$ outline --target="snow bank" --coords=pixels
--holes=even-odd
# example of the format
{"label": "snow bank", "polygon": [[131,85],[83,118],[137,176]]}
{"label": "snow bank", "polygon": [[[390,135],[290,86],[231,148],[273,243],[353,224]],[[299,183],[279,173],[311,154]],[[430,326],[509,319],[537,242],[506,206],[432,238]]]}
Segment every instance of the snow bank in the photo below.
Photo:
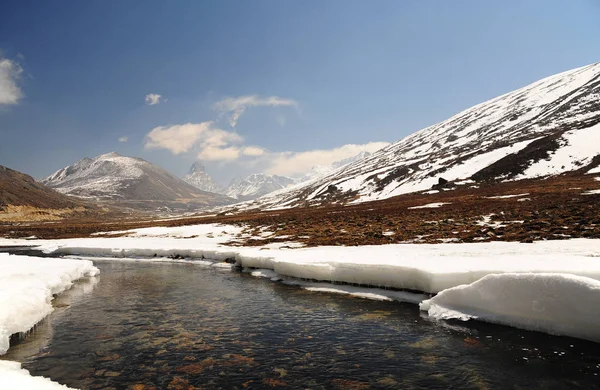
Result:
{"label": "snow bank", "polygon": [[[415,290],[434,293],[459,285],[471,283],[487,275],[511,272],[520,272],[525,273],[536,272],[571,273],[600,280],[600,262],[596,258],[549,252],[539,253],[532,252],[518,253],[517,244],[507,245],[485,245],[485,248],[476,248],[477,244],[468,245],[474,252],[460,253],[452,253],[450,244],[427,246],[402,244],[398,245],[351,247],[325,247],[290,250],[274,250],[270,251],[248,250],[243,251],[236,256],[237,262],[246,267],[273,269],[277,273],[284,276],[325,281],[352,283],[380,287]],[[489,252],[476,253],[487,248]]]}
{"label": "snow bank", "polygon": [[[443,296],[455,294],[452,289],[462,285],[477,286],[464,294],[473,294],[473,302],[480,300],[483,308],[493,307],[483,299],[494,299],[500,307],[510,307],[511,301],[526,305],[541,304],[546,301],[533,297],[539,290],[574,309],[584,304],[591,312],[600,306],[596,305],[600,290],[578,286],[573,287],[571,282],[528,282],[536,279],[531,274],[564,274],[559,276],[571,281],[578,276],[585,280],[600,281],[600,240],[588,239],[575,239],[555,241],[542,241],[531,244],[504,242],[423,245],[417,244],[402,244],[350,247],[330,246],[307,248],[293,248],[295,243],[274,243],[257,247],[230,246],[226,243],[241,234],[242,228],[223,225],[203,225],[172,228],[154,228],[132,231],[129,236],[113,238],[96,238],[37,241],[39,248],[49,253],[83,256],[102,256],[111,258],[162,261],[167,257],[174,257],[176,262],[191,262],[215,267],[214,261],[232,260],[257,276],[290,282],[288,278],[305,279],[296,282],[313,291],[335,292],[375,299],[391,299],[416,302],[423,300],[404,293],[394,294],[385,289],[410,290],[441,294],[422,305],[436,319],[436,308],[444,308],[446,315],[453,309],[453,314],[499,322],[505,318],[498,315],[488,320],[480,312],[468,312],[469,305],[478,306],[468,301],[461,310],[444,306]],[[538,321],[530,313],[532,309],[523,308],[509,311],[503,323],[556,332],[563,331],[558,317],[543,317]],[[499,278],[497,290],[504,288],[505,296],[495,290],[487,297],[480,292],[478,281],[483,278],[482,282]],[[355,286],[313,284],[317,281],[354,284],[384,288],[378,291]],[[33,241],[0,239],[0,245],[31,245]],[[588,329],[587,325],[582,325],[573,314],[574,321],[568,334],[579,337],[574,329]],[[579,297],[577,288],[585,290],[586,297],[564,302],[563,296]],[[514,274],[522,274],[529,281],[516,285],[522,280]],[[517,315],[522,312],[530,314],[521,318]],[[536,289],[524,288],[529,284]]]}
{"label": "snow bank", "polygon": [[531,274],[511,274],[489,275],[471,284],[459,286],[443,291],[433,298],[422,302],[420,306],[421,310],[427,311],[430,317],[437,319],[445,319],[454,318],[463,320],[474,319],[558,335],[570,336],[600,342],[600,317],[597,312],[600,305],[600,281],[585,277],[563,274]]}
{"label": "snow bank", "polygon": [[[190,234],[191,232],[200,233],[200,227],[156,228],[152,230],[136,231],[133,236],[113,238],[97,238],[44,241],[37,241],[41,249],[51,253],[69,255],[129,258],[153,258],[182,256],[191,259],[208,259],[218,261],[231,259],[243,267],[272,270],[281,276],[300,278],[331,282],[342,282],[390,288],[415,290],[434,293],[463,284],[469,284],[489,274],[512,273],[568,273],[600,280],[600,262],[596,257],[600,257],[600,240],[589,240],[583,239],[539,242],[532,244],[500,242],[465,244],[435,244],[431,245],[407,244],[349,247],[321,247],[286,249],[281,246],[293,246],[288,243],[278,243],[261,247],[237,247],[222,245],[227,236],[218,237],[216,232],[228,231],[228,227],[218,226],[214,234]],[[11,241],[14,246],[33,241]]]}
{"label": "snow bank", "polygon": [[592,256],[600,256],[600,241],[590,240],[579,240],[540,242],[535,244],[505,243],[451,244],[422,245],[416,244],[403,244],[351,247],[323,247],[290,249],[233,247],[204,243],[195,239],[161,238],[126,238],[70,239],[41,245],[46,251],[65,255],[96,256],[124,258],[153,258],[181,256],[192,259],[208,259],[218,261],[234,258],[239,266],[272,270],[282,276],[333,282],[341,282],[400,289],[408,289],[434,293],[459,285],[471,283],[489,274],[512,272],[533,272],[568,273],[600,279],[600,261]]}
{"label": "snow bank", "polygon": [[43,377],[32,377],[27,370],[21,368],[21,364],[17,362],[5,361],[0,360],[0,389],[21,389],[50,390],[61,390],[72,389],[68,387],[57,383]]}
{"label": "snow bank", "polygon": [[72,282],[85,276],[94,276],[100,271],[89,261],[82,261],[52,258],[36,258],[25,256],[17,256],[0,253],[0,355],[5,354],[9,347],[10,335],[27,331],[53,311],[51,302],[54,295],[67,290],[72,286]]}

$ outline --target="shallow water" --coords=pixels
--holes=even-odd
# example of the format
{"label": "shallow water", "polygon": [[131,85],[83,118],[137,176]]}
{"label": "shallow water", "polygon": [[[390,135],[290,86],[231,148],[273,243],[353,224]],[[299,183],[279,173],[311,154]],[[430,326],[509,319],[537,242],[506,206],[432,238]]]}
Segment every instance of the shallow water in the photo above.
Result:
{"label": "shallow water", "polygon": [[423,318],[414,304],[373,301],[340,295],[312,292],[240,273],[189,264],[173,264],[96,261],[102,275],[81,282],[55,301],[56,311],[23,341],[14,345],[4,358],[22,361],[26,369],[72,387],[87,389],[114,388],[241,388],[333,388],[348,389],[381,388],[422,389],[437,388],[483,389],[508,388],[600,388],[600,344],[475,322],[438,323]]}

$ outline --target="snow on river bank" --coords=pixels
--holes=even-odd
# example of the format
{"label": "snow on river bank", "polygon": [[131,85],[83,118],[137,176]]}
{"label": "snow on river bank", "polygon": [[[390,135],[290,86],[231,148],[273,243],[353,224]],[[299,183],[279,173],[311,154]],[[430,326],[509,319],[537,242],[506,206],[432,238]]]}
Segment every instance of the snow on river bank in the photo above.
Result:
{"label": "snow on river bank", "polygon": [[[367,285],[375,287],[415,290],[440,295],[422,306],[434,318],[479,318],[495,322],[600,341],[600,334],[577,331],[578,325],[562,312],[559,305],[540,305],[534,294],[550,297],[562,297],[576,290],[585,292],[589,299],[574,299],[568,302],[569,306],[589,310],[582,326],[600,328],[600,313],[596,313],[598,305],[584,306],[600,298],[600,289],[594,287],[600,279],[600,240],[580,239],[538,242],[531,244],[500,242],[465,244],[401,244],[374,246],[301,248],[293,243],[272,244],[261,247],[246,247],[227,245],[243,231],[240,227],[208,224],[173,228],[151,228],[132,230],[125,237],[55,240],[43,241],[0,240],[0,245],[23,245],[35,243],[45,252],[63,255],[158,259],[168,257],[221,261],[230,260],[245,268],[272,270],[271,279],[294,278]],[[567,277],[560,283],[545,282],[533,283],[527,278],[502,277],[495,284],[511,286],[511,294],[499,293],[495,286],[487,300],[481,300],[482,291],[488,291],[489,287],[476,282],[487,276],[503,274],[544,274],[577,275],[587,287],[583,289],[574,280]],[[453,300],[457,295],[449,290],[461,285],[467,295],[471,294],[476,298]],[[514,299],[530,303],[517,310],[507,309]],[[414,301],[406,294],[389,294],[391,299]],[[335,291],[330,287],[321,288],[312,285],[308,287],[315,291]],[[482,307],[494,315],[485,316],[474,314],[482,312]],[[369,297],[368,293],[346,292]],[[576,325],[563,327],[565,321]],[[528,326],[532,322],[542,324],[538,326]],[[375,294],[380,297],[383,289]],[[555,323],[547,326],[541,323]],[[439,316],[442,307],[444,314]]]}
{"label": "snow on river bank", "polygon": [[[5,354],[9,347],[11,334],[26,333],[53,311],[52,303],[53,295],[58,294],[70,288],[75,280],[88,276],[94,276],[100,271],[89,261],[83,261],[54,258],[37,258],[25,256],[15,256],[0,252],[0,355]],[[0,388],[66,389],[66,387],[54,383],[44,378],[30,377],[27,371],[20,368],[20,364],[16,362],[0,361]]]}
{"label": "snow on river bank", "polygon": [[72,388],[50,381],[49,379],[42,377],[32,377],[27,370],[21,368],[21,364],[17,362],[7,361],[0,361],[0,389],[16,389],[55,390],[67,390]]}
{"label": "snow on river bank", "polygon": [[464,320],[473,319],[558,335],[566,335],[600,342],[600,281],[594,279],[567,274],[525,273],[507,273],[505,274],[489,275],[471,284],[454,287],[443,291],[431,299],[421,302],[420,308],[429,314],[430,318],[441,319],[456,318]]}

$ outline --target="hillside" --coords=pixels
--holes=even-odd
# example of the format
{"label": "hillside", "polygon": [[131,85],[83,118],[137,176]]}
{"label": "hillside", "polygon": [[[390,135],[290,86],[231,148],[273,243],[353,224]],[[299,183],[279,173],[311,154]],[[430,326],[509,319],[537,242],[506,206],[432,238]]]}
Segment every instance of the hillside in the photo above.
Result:
{"label": "hillside", "polygon": [[545,177],[571,172],[584,173],[596,167],[600,162],[598,146],[600,142],[600,62],[549,77],[522,88],[470,108],[442,122],[419,131],[391,145],[308,184],[261,198],[243,205],[244,209],[258,208],[267,209],[314,205],[357,203],[374,200],[380,200],[412,192],[452,188],[457,185]]}
{"label": "hillside", "polygon": [[82,202],[59,193],[37,182],[30,176],[0,165],[0,222],[9,222],[35,220],[41,221],[50,220],[55,220],[89,211],[92,207]]}

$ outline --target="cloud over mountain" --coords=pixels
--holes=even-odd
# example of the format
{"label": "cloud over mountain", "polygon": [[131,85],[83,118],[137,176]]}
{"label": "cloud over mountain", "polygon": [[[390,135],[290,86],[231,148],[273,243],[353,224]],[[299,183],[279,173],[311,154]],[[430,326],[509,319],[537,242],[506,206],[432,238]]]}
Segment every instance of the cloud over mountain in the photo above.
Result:
{"label": "cloud over mountain", "polygon": [[276,96],[266,97],[260,97],[256,95],[247,95],[249,96],[229,97],[217,102],[213,105],[213,109],[223,115],[229,115],[228,121],[231,127],[235,127],[239,119],[248,108],[253,107],[298,107],[298,103],[294,100]]}

